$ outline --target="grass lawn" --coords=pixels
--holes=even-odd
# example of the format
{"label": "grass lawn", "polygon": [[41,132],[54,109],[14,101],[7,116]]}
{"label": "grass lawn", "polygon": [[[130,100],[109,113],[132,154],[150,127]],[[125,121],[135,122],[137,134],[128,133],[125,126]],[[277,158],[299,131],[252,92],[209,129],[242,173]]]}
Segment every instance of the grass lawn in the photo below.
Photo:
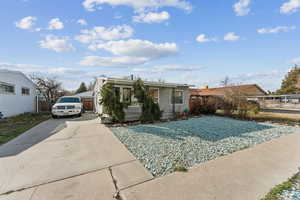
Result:
{"label": "grass lawn", "polygon": [[273,188],[262,200],[295,200],[300,199],[300,172],[298,173],[287,181]]}
{"label": "grass lawn", "polygon": [[[251,114],[250,117],[251,120],[262,121],[271,121],[280,123],[291,124],[291,125],[295,124],[300,123],[300,114],[296,114],[280,113],[262,112],[261,112],[257,114]],[[216,114],[219,115],[223,116],[224,114],[225,113],[221,110],[218,110]],[[238,119],[237,114],[233,114],[233,117]]]}
{"label": "grass lawn", "polygon": [[197,164],[205,162],[246,148],[251,147],[282,136],[294,133],[300,130],[296,127],[265,123],[259,123],[251,121],[247,121],[235,120],[230,118],[209,116],[208,117],[194,118],[187,120],[176,121],[123,127],[116,127],[110,128],[113,132],[125,145],[144,165],[155,176],[160,176],[168,174],[175,171],[183,171]]}
{"label": "grass lawn", "polygon": [[0,145],[8,142],[26,131],[42,122],[50,118],[50,116],[41,114],[25,113],[27,114],[23,114],[5,119],[4,121],[0,121]]}
{"label": "grass lawn", "polygon": [[292,120],[299,121],[300,123],[300,114],[296,114],[280,113],[275,113],[265,112],[261,112],[255,117],[260,118],[272,118],[279,119]]}

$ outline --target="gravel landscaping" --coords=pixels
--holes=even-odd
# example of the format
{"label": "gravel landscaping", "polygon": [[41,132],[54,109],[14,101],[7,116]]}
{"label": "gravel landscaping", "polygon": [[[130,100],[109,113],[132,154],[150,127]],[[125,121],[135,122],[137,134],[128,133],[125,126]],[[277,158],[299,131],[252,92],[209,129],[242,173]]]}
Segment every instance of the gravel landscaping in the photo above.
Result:
{"label": "gravel landscaping", "polygon": [[290,178],[286,181],[283,183],[274,187],[262,200],[300,200],[300,172]]}
{"label": "gravel landscaping", "polygon": [[280,196],[281,199],[284,200],[300,200],[300,183],[298,183],[294,185],[291,189],[283,191],[281,195]]}
{"label": "gravel landscaping", "polygon": [[200,118],[194,118],[187,120],[132,126],[110,128],[114,133],[127,147],[144,165],[155,176],[161,176],[172,172],[177,168],[188,167],[217,158],[217,157],[229,154],[239,150],[253,146],[281,136],[290,134],[300,130],[298,127],[285,126],[272,124],[243,121],[220,117],[204,117]]}

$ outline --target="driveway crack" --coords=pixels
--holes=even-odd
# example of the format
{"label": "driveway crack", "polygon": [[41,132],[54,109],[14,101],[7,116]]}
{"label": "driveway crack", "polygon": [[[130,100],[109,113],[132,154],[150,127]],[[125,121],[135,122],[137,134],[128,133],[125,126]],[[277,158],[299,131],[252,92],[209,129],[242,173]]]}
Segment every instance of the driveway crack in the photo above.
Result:
{"label": "driveway crack", "polygon": [[29,200],[32,200],[33,197],[38,188],[37,186],[32,193]]}
{"label": "driveway crack", "polygon": [[77,134],[78,136],[78,131],[80,130],[80,126],[78,126],[74,129],[73,133],[69,138],[69,139],[74,138]]}
{"label": "driveway crack", "polygon": [[120,190],[117,185],[117,181],[115,177],[113,175],[112,167],[109,167],[108,169],[110,173],[114,186],[116,191],[114,195],[113,194],[113,198],[118,200],[122,200],[122,197],[120,195]]}

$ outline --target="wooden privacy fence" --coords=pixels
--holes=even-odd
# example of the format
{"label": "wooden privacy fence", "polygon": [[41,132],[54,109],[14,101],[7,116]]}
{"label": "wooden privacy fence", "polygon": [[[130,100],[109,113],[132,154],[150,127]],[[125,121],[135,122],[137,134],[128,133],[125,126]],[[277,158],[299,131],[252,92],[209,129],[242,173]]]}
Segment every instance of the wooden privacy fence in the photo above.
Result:
{"label": "wooden privacy fence", "polygon": [[45,100],[43,100],[39,99],[41,100],[36,100],[36,106],[37,104],[36,108],[36,112],[41,113],[46,113],[51,111],[48,104]]}

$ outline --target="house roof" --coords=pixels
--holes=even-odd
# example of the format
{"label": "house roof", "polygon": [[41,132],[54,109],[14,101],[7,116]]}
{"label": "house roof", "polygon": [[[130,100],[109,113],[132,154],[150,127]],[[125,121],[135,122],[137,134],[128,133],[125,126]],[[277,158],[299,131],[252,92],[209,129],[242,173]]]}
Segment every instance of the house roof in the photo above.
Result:
{"label": "house roof", "polygon": [[28,81],[35,87],[36,87],[36,84],[23,73],[20,71],[16,71],[4,69],[0,69],[0,73],[7,73],[21,75],[22,76]]}
{"label": "house roof", "polygon": [[84,97],[82,98],[87,97],[92,98],[93,96],[93,91],[87,91],[85,92],[76,94],[73,96]]}
{"label": "house roof", "polygon": [[265,95],[267,94],[262,88],[255,84],[251,84],[247,85],[244,85],[232,86],[216,88],[198,89],[190,89],[191,93],[191,95],[211,96],[223,96],[227,90],[234,90],[239,89],[244,95],[251,96],[261,95]]}
{"label": "house roof", "polygon": [[[157,87],[167,87],[171,88],[182,87],[192,87],[193,85],[184,84],[172,83],[160,82],[144,81],[144,84],[148,86]],[[134,85],[132,84],[136,81],[134,80],[125,79],[117,78],[99,78],[111,83],[121,85]]]}

